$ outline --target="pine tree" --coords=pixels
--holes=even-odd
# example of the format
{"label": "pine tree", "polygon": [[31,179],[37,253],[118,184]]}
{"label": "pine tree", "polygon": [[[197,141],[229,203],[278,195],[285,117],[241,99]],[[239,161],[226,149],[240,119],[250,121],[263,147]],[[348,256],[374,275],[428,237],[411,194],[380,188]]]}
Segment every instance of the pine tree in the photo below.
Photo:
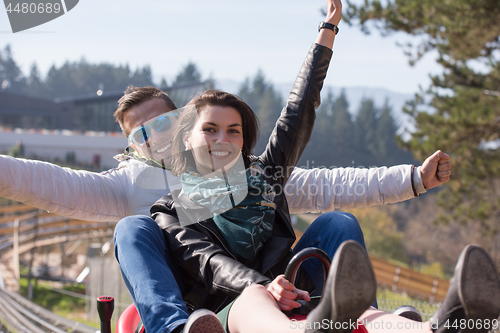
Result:
{"label": "pine tree", "polygon": [[175,85],[181,84],[196,83],[201,83],[201,77],[202,77],[196,64],[192,62],[190,62],[185,66],[183,68],[176,77],[173,83]]}
{"label": "pine tree", "polygon": [[108,63],[94,64],[90,64],[83,58],[78,62],[65,62],[62,66],[58,68],[54,65],[49,69],[47,76],[42,82],[45,93],[41,96],[38,90],[31,86],[31,81],[28,90],[28,94],[35,96],[49,98],[53,98],[77,96],[92,95],[101,89],[104,93],[122,91],[130,84],[137,86],[148,86],[153,85],[151,68],[147,65],[132,72],[128,65],[122,66],[116,66]]}
{"label": "pine tree", "polygon": [[367,0],[360,6],[348,3],[345,19],[352,24],[358,19],[362,30],[369,32],[368,22],[373,23],[384,34],[403,32],[420,37],[421,43],[416,46],[408,43],[406,50],[412,64],[430,50],[437,50],[439,57],[437,61],[443,68],[443,74],[433,76],[430,88],[416,95],[415,99],[407,104],[406,110],[415,120],[415,130],[407,146],[411,148],[417,159],[421,160],[437,149],[441,149],[451,154],[453,167],[451,180],[441,193],[441,205],[449,210],[442,219],[476,223],[480,225],[489,242],[493,242],[495,235],[499,235],[500,198],[498,194],[500,187],[500,100],[497,96],[500,89],[500,64],[498,54],[500,50],[500,6],[498,0],[464,0],[442,1],[425,0],[417,1],[390,0],[386,2]]}
{"label": "pine tree", "polygon": [[391,166],[399,164],[406,164],[415,163],[410,152],[407,152],[400,148],[398,144],[397,135],[398,127],[392,115],[392,108],[389,103],[389,99],[386,99],[384,104],[380,111],[380,115],[378,121],[376,138],[377,136],[378,154],[377,152],[378,161],[378,165]]}
{"label": "pine tree", "polygon": [[274,88],[272,84],[267,82],[265,77],[262,71],[259,69],[253,79],[246,78],[239,90],[238,94],[253,110],[258,116],[260,124],[260,136],[255,149],[255,154],[260,154],[265,148],[269,137],[283,106],[282,99],[280,95]]}
{"label": "pine tree", "polygon": [[378,112],[372,99],[363,98],[356,116],[354,124],[355,142],[356,142],[355,149],[359,152],[363,154],[360,160],[354,162],[359,166],[367,167],[376,165],[378,161],[377,156],[378,151],[377,142]]}
{"label": "pine tree", "polygon": [[2,90],[21,94],[25,92],[26,88],[26,80],[21,70],[13,58],[13,57],[10,45],[6,45],[3,51],[0,51],[0,89]]}
{"label": "pine tree", "polygon": [[326,98],[322,99],[320,106],[316,111],[316,119],[310,141],[307,146],[297,166],[308,168],[317,167],[326,167],[335,165],[338,154],[336,150],[337,146],[334,141],[331,128],[332,124],[332,116],[335,104],[335,98],[332,91],[330,89],[327,94]]}
{"label": "pine tree", "polygon": [[27,87],[26,91],[31,95],[36,96],[42,96],[46,95],[46,90],[41,77],[37,66],[34,62],[31,67],[29,76],[27,79]]}
{"label": "pine tree", "polygon": [[353,160],[355,164],[357,159],[359,159],[357,150],[355,152],[355,131],[351,113],[349,111],[349,104],[344,90],[342,90],[340,95],[336,98],[332,114],[332,121],[330,133],[332,138],[331,143],[335,148],[334,165],[345,167],[353,166]]}

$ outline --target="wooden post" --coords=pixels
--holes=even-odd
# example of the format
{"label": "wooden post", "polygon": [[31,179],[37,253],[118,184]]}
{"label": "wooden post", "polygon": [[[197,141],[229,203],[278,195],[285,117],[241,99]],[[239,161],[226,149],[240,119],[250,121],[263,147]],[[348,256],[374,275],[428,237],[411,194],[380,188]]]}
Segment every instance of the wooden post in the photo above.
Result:
{"label": "wooden post", "polygon": [[32,271],[35,252],[36,246],[38,227],[38,216],[34,216],[34,231],[33,246],[31,250],[31,257],[28,274],[28,299],[32,300],[33,296],[33,286],[31,281],[33,276],[32,275]]}
{"label": "wooden post", "polygon": [[18,283],[20,283],[20,270],[19,265],[20,267],[19,252],[19,230],[20,222],[18,218],[16,218],[14,222],[14,230],[13,251],[14,261],[13,266],[14,264],[14,269],[15,277]]}

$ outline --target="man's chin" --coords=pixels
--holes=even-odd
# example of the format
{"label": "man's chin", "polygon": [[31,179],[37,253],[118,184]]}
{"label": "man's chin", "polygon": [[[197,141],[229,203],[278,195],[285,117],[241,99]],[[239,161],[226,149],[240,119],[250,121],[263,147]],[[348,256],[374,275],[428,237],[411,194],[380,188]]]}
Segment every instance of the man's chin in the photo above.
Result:
{"label": "man's chin", "polygon": [[172,156],[170,155],[153,155],[152,159],[159,163],[161,165],[166,168],[168,168],[171,166],[172,160]]}

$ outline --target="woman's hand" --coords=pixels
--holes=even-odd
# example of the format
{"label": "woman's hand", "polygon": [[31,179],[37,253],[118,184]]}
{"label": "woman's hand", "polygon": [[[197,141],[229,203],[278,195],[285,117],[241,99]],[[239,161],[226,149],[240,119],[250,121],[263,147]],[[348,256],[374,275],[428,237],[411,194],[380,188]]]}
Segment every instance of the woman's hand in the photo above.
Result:
{"label": "woman's hand", "polygon": [[266,285],[267,290],[274,298],[282,311],[288,311],[300,307],[300,303],[294,300],[301,299],[308,301],[310,300],[309,293],[305,291],[295,288],[295,286],[285,279],[284,275],[279,275],[270,283]]}
{"label": "woman's hand", "polygon": [[[341,0],[326,0],[327,6],[327,15],[324,22],[332,24],[338,26],[339,22],[340,22],[341,18],[342,5]],[[316,43],[332,49],[335,37],[335,33],[329,29],[321,29],[317,38]]]}
{"label": "woman's hand", "polygon": [[327,6],[327,15],[325,21],[326,22],[333,24],[338,26],[339,22],[340,22],[341,18],[342,5],[341,0],[326,0]]}

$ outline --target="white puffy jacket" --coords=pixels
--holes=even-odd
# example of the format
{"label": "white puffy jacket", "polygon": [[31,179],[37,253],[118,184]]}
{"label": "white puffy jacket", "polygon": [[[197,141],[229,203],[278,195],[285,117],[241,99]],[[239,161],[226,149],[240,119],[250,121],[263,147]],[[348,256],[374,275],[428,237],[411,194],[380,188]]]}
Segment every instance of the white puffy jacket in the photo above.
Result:
{"label": "white puffy jacket", "polygon": [[[150,206],[159,198],[178,185],[177,179],[168,172],[161,169],[152,167],[133,159],[124,160],[115,168],[101,173],[73,170],[45,162],[14,158],[0,154],[0,196],[9,199],[17,201],[60,215],[90,221],[118,221],[125,216],[138,214],[149,216]],[[399,202],[414,197],[411,181],[411,165],[398,165],[400,166],[364,169],[352,168],[320,169],[306,169],[296,168],[284,189],[291,213],[321,212]],[[412,179],[418,194],[425,192],[420,175],[420,168],[416,168]]]}

